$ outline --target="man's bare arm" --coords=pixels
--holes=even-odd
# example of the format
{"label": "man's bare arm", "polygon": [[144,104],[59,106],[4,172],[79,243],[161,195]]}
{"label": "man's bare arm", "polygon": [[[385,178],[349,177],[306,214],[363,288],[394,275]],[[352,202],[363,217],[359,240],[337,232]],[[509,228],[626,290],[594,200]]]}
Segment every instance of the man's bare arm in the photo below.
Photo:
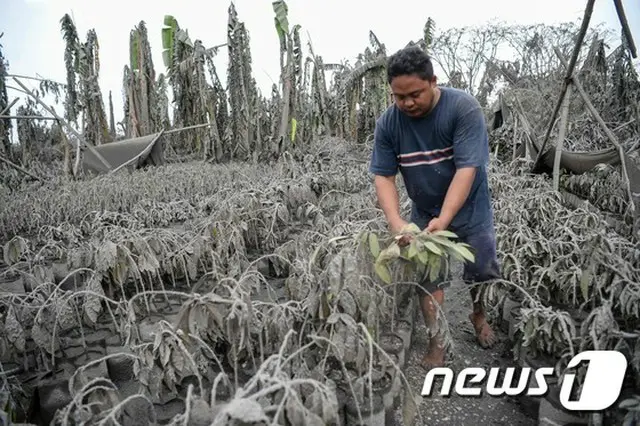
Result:
{"label": "man's bare arm", "polygon": [[476,167],[465,167],[457,170],[448,189],[439,218],[446,223],[447,228],[467,199],[476,175]]}
{"label": "man's bare arm", "polygon": [[400,214],[399,198],[396,183],[396,176],[385,176],[375,175],[375,186],[379,204],[393,233],[399,232],[406,223],[402,218]]}

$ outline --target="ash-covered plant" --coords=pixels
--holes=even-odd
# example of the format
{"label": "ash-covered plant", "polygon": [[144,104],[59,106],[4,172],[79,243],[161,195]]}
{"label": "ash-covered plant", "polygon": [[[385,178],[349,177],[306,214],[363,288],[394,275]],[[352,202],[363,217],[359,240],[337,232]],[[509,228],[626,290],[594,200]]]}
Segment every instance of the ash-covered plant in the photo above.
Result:
{"label": "ash-covered plant", "polygon": [[640,395],[635,394],[629,398],[623,400],[618,403],[617,408],[625,411],[623,422],[623,426],[632,426],[636,424],[640,423]]}
{"label": "ash-covered plant", "polygon": [[346,313],[359,321],[364,321],[368,327],[374,327],[391,313],[392,296],[369,274],[368,269],[371,259],[359,255],[360,248],[357,234],[347,234],[329,238],[321,236],[314,238],[310,235],[309,239],[315,243],[309,247],[313,250],[302,260],[298,257],[297,263],[293,264],[293,270],[285,282],[290,299],[303,302],[308,315],[312,319],[326,319],[334,312]]}
{"label": "ash-covered plant", "polygon": [[195,377],[198,382],[200,391],[203,392],[203,377],[214,379],[215,370],[210,367],[217,360],[211,349],[189,337],[182,329],[165,321],[160,321],[153,342],[146,342],[130,346],[136,357],[133,364],[133,371],[137,381],[142,385],[146,396],[155,402],[164,394],[168,392],[177,394],[177,387],[186,377]]}
{"label": "ash-covered plant", "polygon": [[[118,303],[105,296],[101,283],[102,275],[89,270],[89,276],[85,284],[72,290],[66,290],[62,288],[66,280],[77,271],[73,271],[58,284],[48,279],[41,282],[25,295],[5,294],[0,300],[5,309],[3,319],[4,327],[1,340],[3,348],[16,355],[23,355],[27,352],[31,341],[35,344],[37,368],[49,369],[51,365],[55,366],[59,356],[59,351],[69,340],[77,339],[85,345],[85,328],[96,326],[104,308],[117,329],[118,325],[116,317],[118,313]],[[27,357],[21,357],[27,367]]]}
{"label": "ash-covered plant", "polygon": [[322,376],[313,375],[303,361],[309,354],[317,350],[316,344],[312,342],[303,346],[299,345],[294,337],[294,332],[290,330],[281,344],[277,352],[263,361],[249,380],[240,386],[229,381],[225,373],[217,374],[209,393],[199,393],[190,386],[187,392],[184,412],[174,417],[169,424],[173,425],[190,424],[228,425],[253,424],[292,424],[319,425],[334,424],[338,422],[338,402],[334,383]]}
{"label": "ash-covered plant", "polygon": [[629,202],[621,172],[616,167],[609,165],[599,165],[591,171],[582,174],[574,175],[566,175],[562,177],[561,182],[568,190],[577,195],[587,199],[600,209],[622,215],[627,215],[629,207]]}
{"label": "ash-covered plant", "polygon": [[534,299],[528,299],[533,306],[521,308],[520,315],[516,324],[516,344],[514,350],[516,356],[521,357],[526,353],[533,356],[544,354],[559,358],[572,358],[576,352],[576,339],[579,337],[574,320],[568,312],[542,305]]}
{"label": "ash-covered plant", "polygon": [[89,268],[103,274],[107,293],[111,298],[116,293],[125,298],[131,296],[127,285],[132,283],[136,294],[157,288],[165,290],[163,278],[168,277],[175,288],[177,280],[184,279],[189,284],[191,280],[195,280],[199,271],[203,270],[212,261],[206,258],[207,241],[205,237],[188,232],[178,232],[168,229],[149,229],[131,230],[114,225],[102,228],[100,234],[69,249],[66,258],[68,268]]}
{"label": "ash-covered plant", "polygon": [[[454,259],[464,262],[474,262],[475,258],[471,246],[465,243],[451,241],[459,236],[450,231],[441,231],[429,232],[422,230],[416,225],[412,223],[405,226],[384,248],[380,249],[379,239],[373,232],[368,235],[370,248],[375,259],[375,270],[378,275],[385,283],[390,284],[393,280],[390,268],[397,260],[404,267],[404,271],[408,276],[416,273],[421,276],[433,281],[439,277],[448,275],[450,259]],[[408,239],[409,243],[405,245],[400,241]]]}
{"label": "ash-covered plant", "polygon": [[312,338],[321,349],[320,355],[315,357],[317,363],[312,369],[313,374],[325,376],[334,382],[349,403],[354,404],[359,417],[363,408],[373,411],[373,393],[384,386],[385,381],[392,381],[397,392],[404,388],[402,408],[402,413],[404,424],[411,424],[418,412],[419,399],[414,396],[406,378],[397,363],[397,358],[393,358],[382,349],[363,322],[358,323],[346,313],[332,313],[326,320],[323,327]]}
{"label": "ash-covered plant", "polygon": [[247,224],[243,222],[225,221],[211,220],[207,219],[200,222],[196,225],[197,232],[206,240],[208,247],[208,253],[211,258],[211,270],[217,279],[221,279],[227,276],[234,277],[239,277],[248,266],[250,261],[247,258],[247,243],[244,237],[245,233],[248,229]]}

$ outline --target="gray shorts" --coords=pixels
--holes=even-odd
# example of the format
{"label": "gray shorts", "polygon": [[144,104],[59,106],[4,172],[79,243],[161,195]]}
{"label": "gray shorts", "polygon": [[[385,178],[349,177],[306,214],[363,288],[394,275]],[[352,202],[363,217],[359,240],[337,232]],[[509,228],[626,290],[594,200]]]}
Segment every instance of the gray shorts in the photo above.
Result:
{"label": "gray shorts", "polygon": [[[502,278],[499,262],[497,256],[495,227],[491,224],[475,232],[458,234],[453,228],[451,231],[459,235],[457,241],[469,244],[473,249],[475,257],[475,263],[465,262],[463,268],[463,274],[462,278],[465,283],[470,284],[488,281]],[[431,293],[438,289],[444,289],[451,285],[451,265],[449,265],[447,276],[442,276],[433,282],[427,278],[420,283],[423,290],[417,289],[419,293],[426,294],[424,291]],[[411,216],[411,221],[423,229],[424,229],[432,218],[416,214],[414,210]]]}

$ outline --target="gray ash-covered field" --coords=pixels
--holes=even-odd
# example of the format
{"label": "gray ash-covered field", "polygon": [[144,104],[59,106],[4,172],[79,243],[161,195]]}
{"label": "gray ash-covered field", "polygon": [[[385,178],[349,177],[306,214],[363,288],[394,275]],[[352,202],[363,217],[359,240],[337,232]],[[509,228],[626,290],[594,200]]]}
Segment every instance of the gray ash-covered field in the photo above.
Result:
{"label": "gray ash-covered field", "polygon": [[[354,424],[358,406],[365,418],[371,378],[376,411],[367,425],[392,422],[442,425],[475,424],[536,424],[538,411],[509,397],[461,398],[424,397],[416,413],[406,395],[421,393],[425,372],[418,364],[428,343],[420,312],[408,310],[406,299],[414,291],[400,284],[387,285],[374,270],[375,255],[389,243],[387,228],[366,169],[368,154],[357,145],[334,139],[317,146],[333,145],[331,151],[310,148],[303,156],[285,157],[273,164],[176,164],[81,182],[56,181],[5,199],[9,206],[0,216],[6,240],[2,276],[3,333],[1,337],[7,415],[19,421],[41,424],[145,424],[262,424]],[[484,296],[501,341],[491,350],[478,347],[468,316],[471,304],[467,289],[459,281],[446,291],[445,314],[452,341],[453,369],[517,365],[512,350],[527,347],[559,356],[569,350],[563,325],[575,345],[581,338],[571,316],[549,301],[570,303],[575,292],[553,282],[542,268],[550,255],[578,263],[584,249],[592,246],[607,225],[598,214],[566,208],[543,177],[521,173],[521,163],[507,163],[491,158],[490,176],[503,281],[488,286]],[[397,368],[386,358],[394,346],[376,347],[381,334],[395,331],[404,338],[409,330],[399,326],[408,315],[413,316],[412,346],[405,352],[403,370],[410,388],[403,388]],[[609,234],[609,257],[624,274],[630,252],[624,238]],[[508,295],[518,308],[510,337],[498,329],[504,324],[503,302]],[[555,280],[569,282],[581,276],[566,265],[556,265]],[[395,282],[411,281],[407,271],[392,269]],[[590,320],[599,328],[607,316],[602,308]],[[30,208],[32,215],[24,218],[10,213]],[[579,234],[580,243],[567,243],[567,235]],[[406,195],[402,189],[402,212],[408,215]],[[635,285],[618,280],[613,288]],[[625,306],[633,310],[633,298]]]}
{"label": "gray ash-covered field", "polygon": [[[503,279],[489,284],[482,295],[501,341],[491,350],[478,347],[468,316],[471,300],[460,282],[447,291],[445,309],[455,367],[556,366],[549,395],[536,401],[524,398],[424,398],[418,408],[411,395],[420,394],[425,373],[418,364],[428,344],[420,313],[408,310],[406,281],[415,281],[416,273],[401,266],[439,265],[440,257],[463,258],[470,254],[446,234],[413,235],[431,243],[401,252],[390,236],[367,169],[376,120],[393,102],[388,85],[387,62],[391,53],[371,30],[368,47],[348,60],[330,63],[331,52],[314,52],[306,30],[291,20],[285,0],[272,2],[280,53],[280,74],[263,94],[257,85],[249,31],[232,2],[227,10],[228,26],[211,29],[225,45],[205,46],[170,14],[162,20],[162,46],[151,46],[152,25],[142,21],[132,29],[129,45],[116,48],[130,53],[123,73],[124,115],[104,106],[100,89],[98,33],[90,29],[83,38],[68,13],[60,21],[66,79],[64,83],[8,74],[9,63],[0,46],[0,110],[10,116],[49,117],[48,96],[68,121],[0,118],[0,244],[0,422],[63,425],[321,425],[393,423],[438,425],[533,424],[640,424],[640,257],[638,242],[640,176],[638,153],[640,82],[632,57],[633,44],[577,23],[523,25],[500,23],[437,30],[432,17],[416,33],[416,43],[444,68],[439,83],[472,93],[487,116],[491,157],[488,170]],[[629,362],[620,399],[604,412],[572,420],[559,411],[557,382],[576,353],[596,349],[619,350]],[[89,166],[91,156],[76,147],[79,136],[105,152],[114,149],[138,164],[110,173]],[[162,141],[135,157],[131,146],[147,146],[144,138]],[[217,55],[229,55],[225,80],[214,59]],[[163,66],[153,65],[152,50],[163,48]],[[409,218],[407,196],[402,190],[402,213]],[[586,379],[584,367],[575,375],[578,386]],[[575,71],[563,64],[570,56]],[[560,90],[564,83],[578,90]]]}

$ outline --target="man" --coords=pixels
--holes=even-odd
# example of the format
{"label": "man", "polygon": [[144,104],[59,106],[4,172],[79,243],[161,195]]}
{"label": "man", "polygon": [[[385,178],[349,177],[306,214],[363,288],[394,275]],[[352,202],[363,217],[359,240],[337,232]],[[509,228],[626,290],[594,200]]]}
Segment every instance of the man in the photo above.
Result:
{"label": "man", "polygon": [[[429,56],[418,47],[408,47],[390,57],[387,67],[387,76],[395,101],[377,120],[374,135],[374,147],[369,170],[375,175],[375,186],[378,200],[393,234],[398,234],[407,223],[400,215],[398,194],[395,179],[399,168],[402,174],[407,192],[412,202],[411,222],[428,231],[450,230],[474,248],[475,263],[465,262],[463,280],[469,284],[500,278],[500,269],[497,258],[493,213],[487,175],[489,152],[486,124],[480,105],[472,96],[460,90],[444,87],[438,87]],[[444,303],[444,288],[449,285],[443,279],[436,282],[423,282],[421,306],[426,325],[432,335],[437,327],[437,306]],[[479,345],[486,348],[494,344],[495,336],[485,317],[485,313],[480,301],[476,301],[478,284],[470,288],[473,301],[473,312],[468,316],[474,327]],[[444,339],[441,331],[430,339],[429,349],[422,362],[425,369],[444,365]]]}

